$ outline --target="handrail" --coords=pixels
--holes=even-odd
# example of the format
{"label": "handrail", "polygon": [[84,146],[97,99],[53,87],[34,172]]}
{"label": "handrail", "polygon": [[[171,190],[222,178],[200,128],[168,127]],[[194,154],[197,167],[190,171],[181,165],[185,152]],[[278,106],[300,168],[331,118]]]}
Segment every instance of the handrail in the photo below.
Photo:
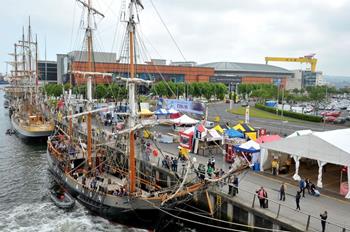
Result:
{"label": "handrail", "polygon": [[[282,206],[294,211],[294,212],[307,216],[308,220],[308,222],[306,225],[306,231],[308,230],[309,226],[310,218],[315,219],[320,222],[321,222],[321,219],[315,216],[308,212],[298,210],[300,211],[295,211],[295,209],[294,208],[280,202],[274,200],[270,198],[266,197],[266,199],[270,202],[274,203],[278,205],[278,210],[276,214],[276,220],[280,215],[280,214],[282,207],[280,206]],[[328,220],[327,219],[326,223],[337,227],[343,231],[350,231],[350,227],[347,225],[343,224],[339,224],[335,222]],[[239,190],[240,191],[248,193],[253,195],[253,205],[250,207],[254,208],[255,198],[259,195],[255,192],[253,192],[240,188],[237,187]],[[222,189],[219,190],[222,192]]]}

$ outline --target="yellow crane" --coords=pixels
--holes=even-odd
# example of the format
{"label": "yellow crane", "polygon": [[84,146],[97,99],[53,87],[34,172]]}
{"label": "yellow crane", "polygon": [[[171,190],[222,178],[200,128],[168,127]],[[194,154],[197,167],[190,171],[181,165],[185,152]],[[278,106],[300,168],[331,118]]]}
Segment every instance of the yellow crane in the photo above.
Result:
{"label": "yellow crane", "polygon": [[280,57],[265,57],[266,64],[268,64],[269,61],[289,62],[293,62],[308,63],[311,65],[311,70],[312,72],[316,72],[316,68],[317,60],[318,59],[314,58],[315,54],[311,54],[303,57],[296,58]]}

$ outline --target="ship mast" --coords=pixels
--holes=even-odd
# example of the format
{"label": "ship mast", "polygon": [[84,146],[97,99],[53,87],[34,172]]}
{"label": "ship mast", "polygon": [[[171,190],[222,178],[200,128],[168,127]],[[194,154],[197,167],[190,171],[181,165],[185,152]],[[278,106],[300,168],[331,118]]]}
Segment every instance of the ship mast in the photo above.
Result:
{"label": "ship mast", "polygon": [[131,0],[129,7],[129,17],[127,29],[129,34],[130,62],[130,81],[128,84],[129,110],[130,109],[129,123],[130,133],[129,138],[130,142],[129,159],[129,168],[130,190],[129,188],[130,193],[135,192],[136,188],[136,168],[135,149],[135,145],[134,128],[136,124],[137,114],[136,108],[135,89],[135,82],[132,80],[135,78],[134,49],[134,39],[135,27],[136,23],[134,19],[134,8],[139,3],[135,0]]}
{"label": "ship mast", "polygon": [[[97,14],[103,17],[104,17],[104,15],[92,7],[92,0],[88,0],[87,3],[81,0],[76,0],[80,3],[85,7],[86,7],[88,11],[87,14],[87,25],[86,32],[87,42],[88,64],[88,72],[92,72],[93,70],[92,60],[93,54],[92,29],[91,24],[92,13],[93,14]],[[92,75],[90,74],[87,78],[87,90],[88,110],[89,112],[87,116],[87,147],[88,161],[88,165],[91,166],[93,165],[92,160],[92,117],[91,113],[92,107]]]}
{"label": "ship mast", "polygon": [[14,47],[14,58],[15,62],[14,67],[15,71],[14,69],[15,73],[15,83],[17,87],[18,69],[18,64],[17,49],[17,45],[15,42]]}
{"label": "ship mast", "polygon": [[31,26],[30,17],[29,17],[28,34],[28,63],[29,77],[30,99],[30,105],[32,105],[33,101],[32,81],[32,59],[31,42]]}

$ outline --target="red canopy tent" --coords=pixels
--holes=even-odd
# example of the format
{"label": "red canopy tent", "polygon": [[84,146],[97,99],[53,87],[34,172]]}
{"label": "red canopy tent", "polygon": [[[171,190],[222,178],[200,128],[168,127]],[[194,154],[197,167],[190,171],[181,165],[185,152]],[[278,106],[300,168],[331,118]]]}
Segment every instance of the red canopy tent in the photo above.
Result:
{"label": "red canopy tent", "polygon": [[269,142],[277,141],[281,139],[283,139],[278,135],[265,135],[260,137],[256,140],[254,141],[258,143],[260,143],[258,144]]}

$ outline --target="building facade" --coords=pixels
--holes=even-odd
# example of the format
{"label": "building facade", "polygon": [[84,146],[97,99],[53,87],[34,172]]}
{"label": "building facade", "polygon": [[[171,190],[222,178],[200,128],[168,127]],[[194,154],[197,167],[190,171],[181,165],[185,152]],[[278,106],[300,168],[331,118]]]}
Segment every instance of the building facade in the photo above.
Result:
{"label": "building facade", "polygon": [[288,79],[292,78],[294,74],[288,70],[275,66],[263,64],[240,63],[234,62],[213,62],[215,63],[210,63],[199,65],[201,67],[210,67],[214,68],[215,72],[214,76],[210,77],[210,82],[221,82],[227,85],[234,85],[242,83],[260,84],[272,84],[280,86],[282,88],[286,88]]}
{"label": "building facade", "polygon": [[[137,77],[147,80],[161,81],[161,80],[177,82],[185,82],[189,83],[196,82],[208,82],[210,77],[214,76],[214,69],[209,67],[186,66],[174,65],[166,65],[166,61],[155,59],[145,64],[136,64],[136,73]],[[59,83],[66,83],[72,78],[74,83],[78,84],[82,84],[86,83],[86,78],[81,74],[76,74],[70,75],[69,73],[76,71],[88,71],[87,53],[75,51],[69,53],[66,55],[57,55],[57,65],[58,69],[57,72]],[[93,70],[94,72],[111,73],[117,76],[119,75],[129,77],[129,65],[124,63],[119,63],[116,59],[116,54],[112,53],[106,53],[94,52],[93,59],[94,57]],[[96,75],[93,81],[97,84],[103,83],[107,84],[112,82],[112,77],[108,76],[103,77]]]}
{"label": "building facade", "polygon": [[47,83],[57,83],[57,62],[55,61],[38,61],[38,76],[39,80],[44,82]]}

